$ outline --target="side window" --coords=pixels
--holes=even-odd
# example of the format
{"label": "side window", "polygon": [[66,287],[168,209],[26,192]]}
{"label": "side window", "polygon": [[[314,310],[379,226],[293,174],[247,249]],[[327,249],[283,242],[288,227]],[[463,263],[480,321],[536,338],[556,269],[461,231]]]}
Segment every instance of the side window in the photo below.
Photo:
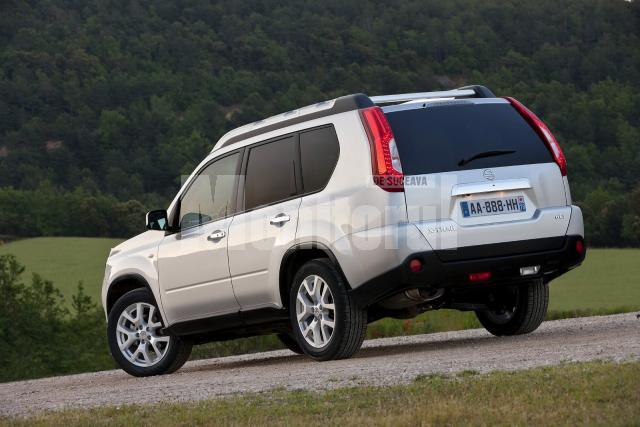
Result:
{"label": "side window", "polygon": [[295,141],[293,135],[283,139],[258,146],[250,149],[248,159],[245,183],[245,209],[249,210],[259,206],[267,205],[294,196],[297,192],[295,181],[295,160],[296,156]]}
{"label": "side window", "polygon": [[182,229],[200,225],[210,221],[222,218],[230,214],[233,204],[235,179],[238,171],[238,165],[240,158],[240,153],[235,153],[212,163],[201,171],[181,199],[179,224]]}
{"label": "side window", "polygon": [[330,178],[338,159],[339,153],[339,144],[335,129],[331,126],[303,132],[300,135],[300,144],[302,176],[304,192],[307,193],[320,190],[325,187]]}

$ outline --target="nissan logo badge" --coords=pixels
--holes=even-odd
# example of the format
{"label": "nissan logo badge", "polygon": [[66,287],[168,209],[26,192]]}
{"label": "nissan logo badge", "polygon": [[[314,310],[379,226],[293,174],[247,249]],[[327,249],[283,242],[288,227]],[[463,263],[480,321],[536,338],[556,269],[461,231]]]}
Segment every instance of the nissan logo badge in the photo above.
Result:
{"label": "nissan logo badge", "polygon": [[483,174],[483,177],[488,180],[494,180],[495,178],[495,176],[492,170],[490,169],[485,169],[482,174]]}

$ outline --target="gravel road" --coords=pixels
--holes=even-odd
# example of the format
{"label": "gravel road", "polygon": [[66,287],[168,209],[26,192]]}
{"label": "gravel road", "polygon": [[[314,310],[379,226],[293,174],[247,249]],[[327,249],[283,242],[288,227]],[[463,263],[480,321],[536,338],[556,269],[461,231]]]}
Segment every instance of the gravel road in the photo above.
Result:
{"label": "gravel road", "polygon": [[65,408],[146,403],[152,402],[196,400],[237,393],[262,392],[275,388],[318,390],[357,385],[387,385],[411,382],[418,374],[447,373],[470,369],[485,372],[495,370],[515,370],[572,361],[607,360],[640,360],[640,315],[630,313],[617,315],[571,319],[546,322],[535,332],[527,336],[495,338],[483,330],[472,330],[405,337],[387,338],[367,341],[353,359],[318,363],[285,350],[239,356],[193,361],[173,375],[147,378],[133,378],[119,370],[0,384],[0,415],[23,415],[45,410],[57,410]]}

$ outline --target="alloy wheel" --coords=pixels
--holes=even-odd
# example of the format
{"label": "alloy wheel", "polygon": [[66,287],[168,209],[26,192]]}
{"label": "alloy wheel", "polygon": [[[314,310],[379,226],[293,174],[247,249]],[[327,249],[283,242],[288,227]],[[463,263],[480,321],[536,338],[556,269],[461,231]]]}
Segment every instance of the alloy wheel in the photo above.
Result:
{"label": "alloy wheel", "polygon": [[320,276],[314,275],[310,275],[305,278],[300,285],[297,293],[296,304],[296,310],[297,322],[303,337],[308,344],[315,348],[323,348],[329,343],[333,335],[335,327],[336,316],[335,306],[333,295],[328,285]]}
{"label": "alloy wheel", "polygon": [[148,367],[153,366],[160,362],[166,354],[170,345],[170,336],[159,335],[162,324],[160,320],[159,313],[155,306],[142,302],[129,305],[120,315],[116,329],[117,343],[122,354],[128,361],[137,366],[144,367]]}

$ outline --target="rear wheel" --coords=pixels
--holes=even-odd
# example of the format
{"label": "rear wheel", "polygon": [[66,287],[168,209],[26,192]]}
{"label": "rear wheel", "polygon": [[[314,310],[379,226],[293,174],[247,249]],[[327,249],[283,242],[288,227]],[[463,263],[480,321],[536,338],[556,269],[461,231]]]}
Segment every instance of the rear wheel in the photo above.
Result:
{"label": "rear wheel", "polygon": [[496,295],[496,309],[476,311],[477,317],[482,325],[492,334],[498,336],[507,336],[525,334],[529,333],[537,329],[543,321],[547,311],[549,294],[548,285],[541,280],[535,280],[527,284],[512,288],[506,288]]}
{"label": "rear wheel", "polygon": [[179,337],[162,334],[162,320],[158,309],[153,298],[146,289],[135,289],[122,296],[114,305],[109,314],[107,330],[109,348],[114,359],[123,370],[134,376],[148,376],[171,373],[180,368],[189,358],[192,346],[190,342]]}
{"label": "rear wheel", "polygon": [[367,324],[367,311],[359,308],[348,292],[346,284],[342,276],[330,261],[323,259],[311,260],[303,265],[294,277],[290,290],[290,315],[293,333],[297,343],[304,353],[319,361],[349,358],[360,348],[365,336]]}

